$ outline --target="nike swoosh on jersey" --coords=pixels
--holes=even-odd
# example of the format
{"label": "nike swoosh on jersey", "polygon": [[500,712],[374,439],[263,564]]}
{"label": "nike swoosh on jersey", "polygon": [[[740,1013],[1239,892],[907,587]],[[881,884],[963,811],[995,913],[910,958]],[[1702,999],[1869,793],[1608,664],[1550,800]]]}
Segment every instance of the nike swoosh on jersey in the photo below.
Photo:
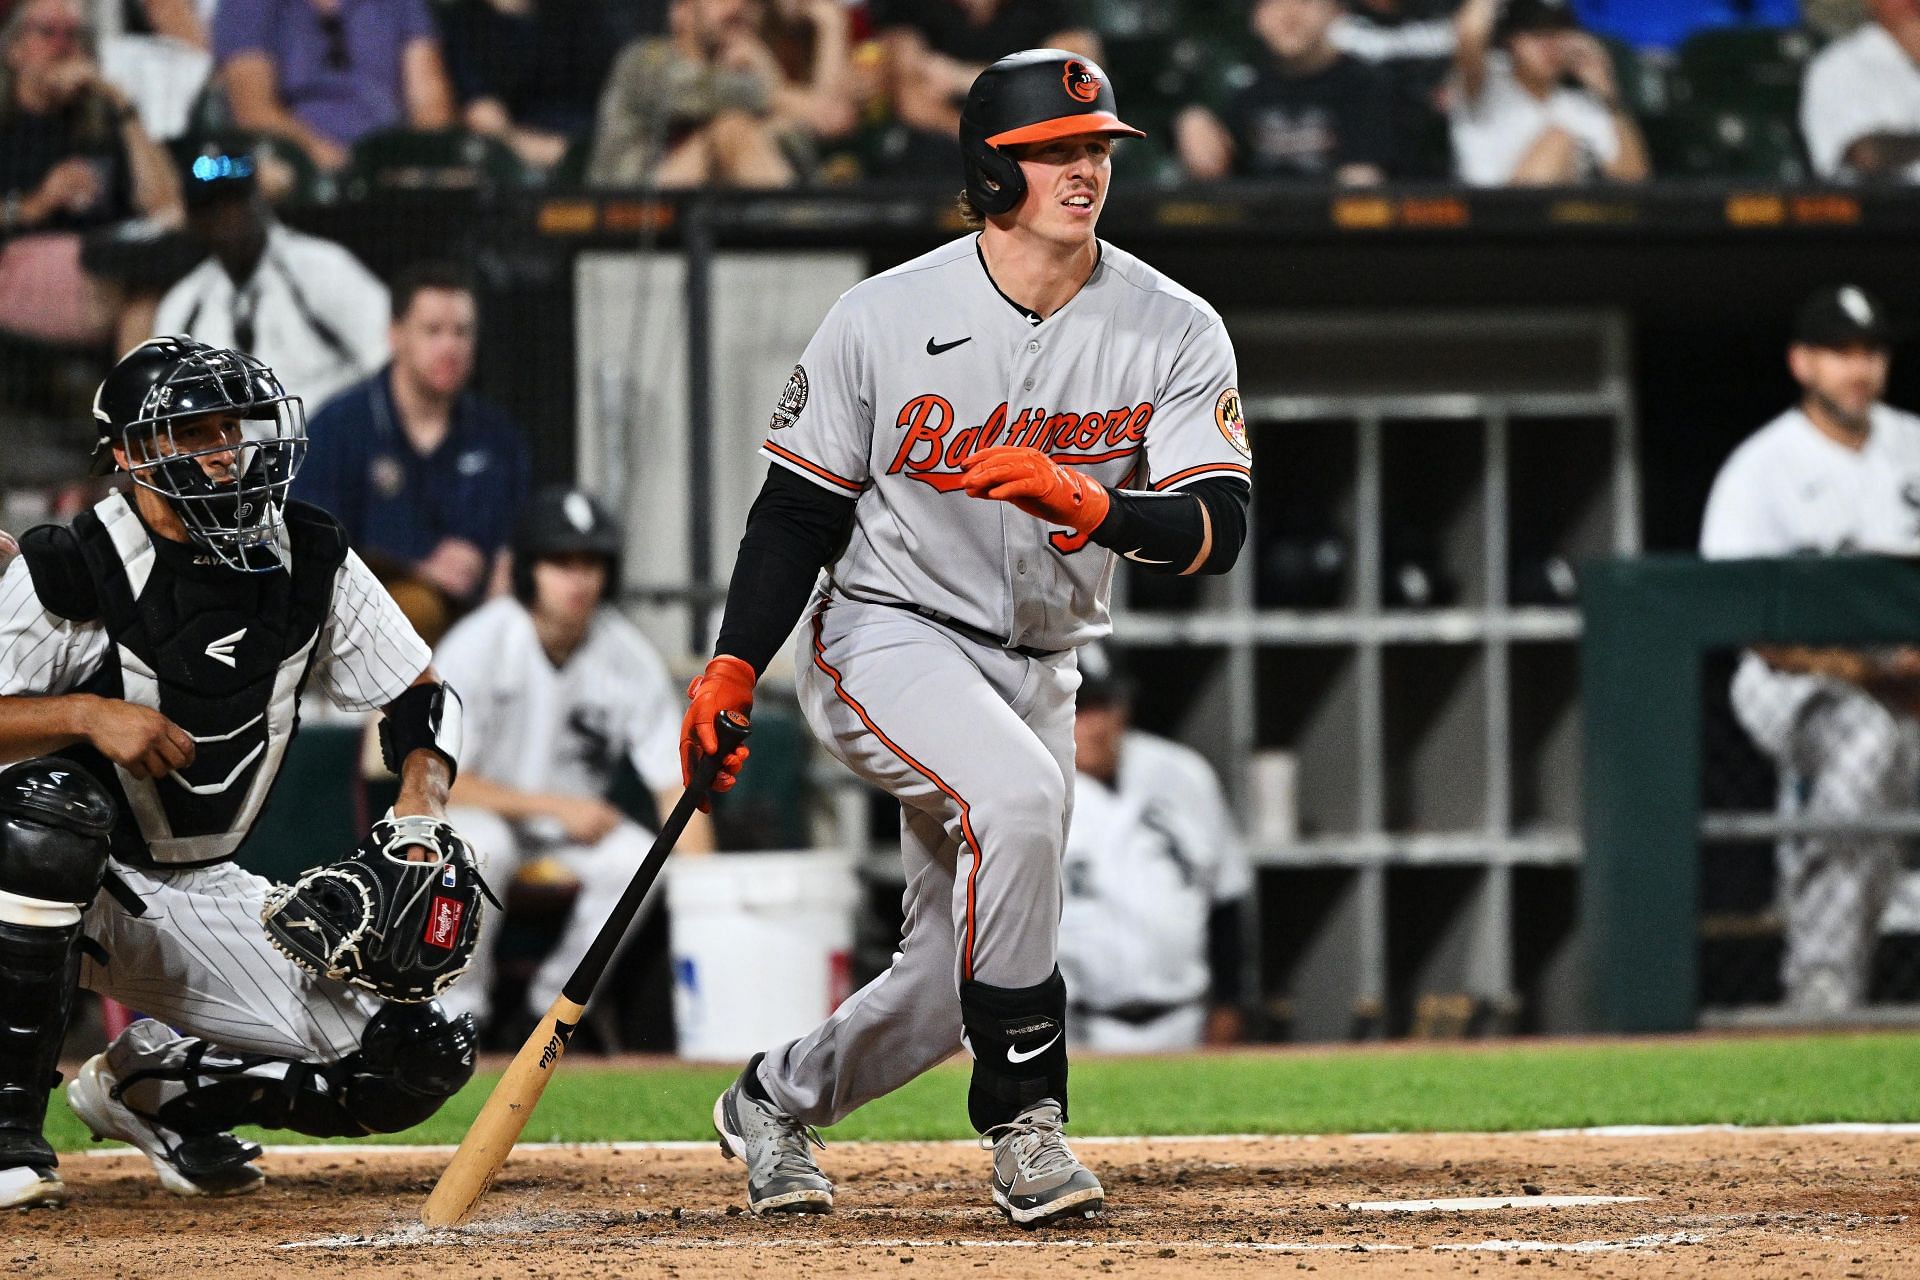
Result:
{"label": "nike swoosh on jersey", "polygon": [[1023,1053],[1013,1046],[1009,1046],[1007,1053],[1007,1058],[1010,1063],[1017,1064],[1023,1063],[1035,1057],[1044,1052],[1060,1039],[1060,1033],[1056,1032],[1055,1036],[1032,1051]]}
{"label": "nike swoosh on jersey", "polygon": [[931,336],[927,342],[926,351],[928,355],[937,355],[970,341],[972,336],[968,336],[948,343],[937,343]]}

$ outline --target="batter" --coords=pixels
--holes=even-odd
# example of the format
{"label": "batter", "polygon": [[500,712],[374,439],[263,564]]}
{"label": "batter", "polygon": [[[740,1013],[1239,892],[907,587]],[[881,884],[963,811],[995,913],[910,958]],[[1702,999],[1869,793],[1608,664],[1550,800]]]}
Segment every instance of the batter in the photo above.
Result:
{"label": "batter", "polygon": [[[1105,1192],[1068,1149],[1067,991],[1056,964],[1064,846],[1072,802],[1075,647],[1105,634],[1115,554],[1169,574],[1225,573],[1244,539],[1250,472],[1233,353],[1219,316],[1202,300],[1094,234],[1109,183],[1111,138],[1140,134],[1120,121],[1105,73],[1082,57],[1044,48],[1003,58],[976,78],[961,118],[970,235],[855,286],[829,312],[779,398],[763,452],[772,464],[743,536],[715,657],[690,689],[682,767],[715,750],[714,716],[750,709],[755,681],[803,611],[797,694],[816,737],[854,772],[900,800],[906,883],[904,940],[893,965],[810,1033],[755,1057],[714,1108],[724,1150],[746,1161],[752,1211],[827,1211],[834,1193],[811,1156],[815,1133],[967,1046],[974,1060],[968,1115],[993,1153],[993,1202],[1013,1221],[1028,1226],[1100,1209]],[[723,790],[745,759],[742,751],[724,763]]]}

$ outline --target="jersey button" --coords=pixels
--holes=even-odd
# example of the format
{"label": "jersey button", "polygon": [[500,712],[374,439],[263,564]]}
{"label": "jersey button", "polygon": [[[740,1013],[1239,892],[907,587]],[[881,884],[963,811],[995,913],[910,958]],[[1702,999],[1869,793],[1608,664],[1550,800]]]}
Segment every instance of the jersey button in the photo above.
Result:
{"label": "jersey button", "polygon": [[1024,390],[1031,391],[1034,386],[1034,379],[1030,377],[1024,380],[1023,387]]}
{"label": "jersey button", "polygon": [[1030,353],[1037,353],[1040,349],[1040,343],[1036,340],[1029,342],[1028,349]]}
{"label": "jersey button", "polygon": [[1016,561],[1016,572],[1023,576],[1027,571],[1027,565],[1025,559],[1020,559]]}

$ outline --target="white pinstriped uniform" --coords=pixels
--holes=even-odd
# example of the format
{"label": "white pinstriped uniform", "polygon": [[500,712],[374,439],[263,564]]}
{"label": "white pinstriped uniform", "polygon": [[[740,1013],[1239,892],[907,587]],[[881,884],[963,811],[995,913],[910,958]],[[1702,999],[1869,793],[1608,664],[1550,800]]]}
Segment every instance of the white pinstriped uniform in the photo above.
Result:
{"label": "white pinstriped uniform", "polygon": [[[268,882],[229,863],[172,871],[139,870],[114,862],[114,870],[143,897],[145,915],[135,916],[103,891],[85,916],[85,933],[107,952],[105,963],[89,955],[83,963],[81,984],[191,1034],[237,1050],[310,1060],[333,1060],[357,1049],[366,1022],[379,1007],[377,999],[308,974],[270,946],[258,917]],[[330,613],[319,634],[310,685],[345,711],[371,711],[391,703],[427,668],[430,652],[358,556],[350,552],[335,576]],[[72,623],[45,611],[35,595],[24,559],[15,559],[0,574],[0,697],[67,694],[99,670],[110,641],[100,623]],[[346,850],[315,850],[315,862],[344,855]]]}
{"label": "white pinstriped uniform", "polygon": [[[461,768],[469,775],[527,791],[605,798],[623,756],[653,793],[679,788],[678,732],[684,703],[657,652],[635,626],[608,605],[597,610],[578,649],[557,669],[542,647],[528,610],[518,599],[498,598],[455,625],[435,653],[436,672],[462,695],[466,744]],[[566,928],[528,985],[527,1004],[544,1011],[587,950],[652,844],[653,835],[631,821],[623,822],[595,845],[578,845],[536,823],[511,823],[487,810],[456,805],[448,819],[473,845],[492,884],[503,893],[522,860],[540,853],[562,862],[580,881]],[[488,1013],[493,944],[499,932],[483,931],[467,973],[440,1001],[450,1017],[470,1011],[483,1021]]]}

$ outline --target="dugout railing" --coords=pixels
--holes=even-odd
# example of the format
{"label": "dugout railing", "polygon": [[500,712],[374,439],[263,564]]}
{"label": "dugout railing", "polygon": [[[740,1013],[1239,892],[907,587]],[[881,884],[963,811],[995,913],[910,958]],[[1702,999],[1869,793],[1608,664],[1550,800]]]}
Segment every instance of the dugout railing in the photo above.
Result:
{"label": "dugout railing", "polygon": [[[1582,918],[1593,1026],[1611,1032],[1665,1032],[1707,1026],[1920,1021],[1908,944],[1890,904],[1872,924],[1878,939],[1870,1001],[1844,1009],[1796,1010],[1752,975],[1778,962],[1788,891],[1783,883],[1796,842],[1885,838],[1896,847],[1896,900],[1913,874],[1912,838],[1920,836],[1920,798],[1909,787],[1873,812],[1821,813],[1796,804],[1792,765],[1756,772],[1748,733],[1729,709],[1726,688],[1742,652],[1759,645],[1891,651],[1920,641],[1920,562],[1871,557],[1709,562],[1679,555],[1593,563],[1584,571],[1581,674],[1586,712]],[[1727,957],[1745,951],[1745,983],[1726,979]],[[1850,924],[1836,915],[1828,924],[1836,933]]]}

